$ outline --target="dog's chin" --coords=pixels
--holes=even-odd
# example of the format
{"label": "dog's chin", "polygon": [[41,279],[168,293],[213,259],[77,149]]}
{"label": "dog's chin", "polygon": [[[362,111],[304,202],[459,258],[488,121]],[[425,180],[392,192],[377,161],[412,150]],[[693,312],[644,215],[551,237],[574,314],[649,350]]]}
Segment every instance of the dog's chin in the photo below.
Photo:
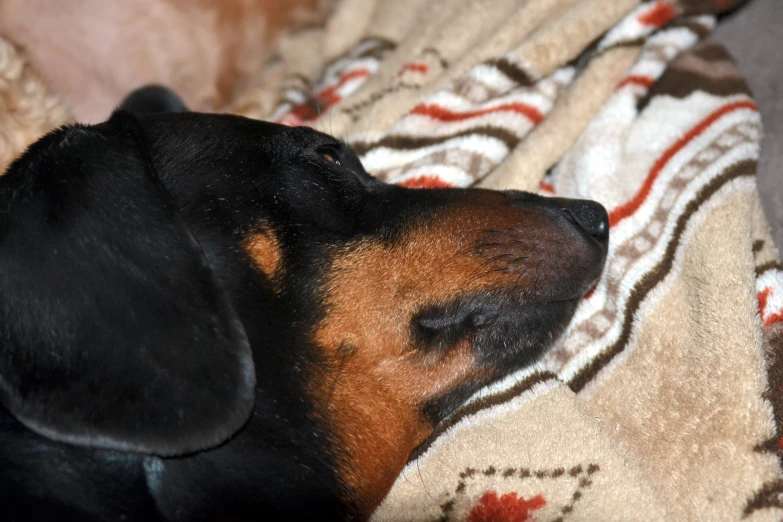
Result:
{"label": "dog's chin", "polygon": [[471,344],[476,362],[475,378],[432,400],[425,406],[424,414],[434,425],[448,417],[470,397],[480,389],[516,371],[531,365],[558,339],[567,326],[582,296],[581,294],[576,297],[531,303],[522,303],[505,309],[489,323],[482,326],[467,334],[472,340]]}
{"label": "dog's chin", "polygon": [[518,306],[505,310],[486,328],[475,332],[473,347],[477,362],[483,367],[490,368],[492,374],[502,376],[531,364],[559,338],[571,319],[581,296],[562,298],[541,302],[523,303]]}
{"label": "dog's chin", "polygon": [[470,342],[477,361],[483,365],[494,365],[507,372],[525,364],[529,364],[561,334],[570,320],[580,300],[595,283],[594,277],[571,284],[565,284],[545,292],[526,292],[509,289],[500,290],[492,289],[461,296],[443,305],[424,308],[413,318],[413,333],[423,350],[438,353],[442,353],[466,340]]}

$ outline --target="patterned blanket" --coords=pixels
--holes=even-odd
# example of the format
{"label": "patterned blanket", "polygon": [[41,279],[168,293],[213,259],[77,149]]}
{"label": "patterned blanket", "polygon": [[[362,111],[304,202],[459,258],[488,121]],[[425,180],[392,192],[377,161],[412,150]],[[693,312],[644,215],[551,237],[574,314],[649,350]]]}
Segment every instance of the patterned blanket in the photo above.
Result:
{"label": "patterned blanket", "polygon": [[[479,392],[437,428],[436,433],[420,447],[373,518],[378,521],[467,520],[471,522],[689,520],[780,520],[783,516],[783,431],[783,270],[759,204],[754,175],[761,131],[759,114],[746,85],[722,47],[703,41],[721,13],[739,6],[737,0],[342,0],[326,27],[294,35],[282,45],[280,62],[269,65],[266,85],[238,100],[226,110],[294,125],[310,125],[345,138],[360,155],[367,169],[382,179],[411,187],[481,186],[501,189],[512,188],[601,201],[610,212],[611,242],[606,270],[599,284],[583,299],[567,332],[541,361]],[[56,123],[65,116],[37,88],[19,89],[20,79],[8,79],[8,64],[22,59],[0,48],[0,156],[6,162],[26,141],[10,139],[5,120]],[[13,112],[31,102],[40,112]]]}

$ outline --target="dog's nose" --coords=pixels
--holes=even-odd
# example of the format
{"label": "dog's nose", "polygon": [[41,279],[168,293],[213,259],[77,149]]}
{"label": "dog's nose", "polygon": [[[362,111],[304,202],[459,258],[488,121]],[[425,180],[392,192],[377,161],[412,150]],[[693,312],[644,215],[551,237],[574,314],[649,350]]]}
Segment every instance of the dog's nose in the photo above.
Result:
{"label": "dog's nose", "polygon": [[590,235],[603,244],[608,240],[609,232],[609,219],[606,209],[600,204],[593,201],[585,200],[567,200],[566,204],[561,205],[561,210],[568,215],[568,217]]}

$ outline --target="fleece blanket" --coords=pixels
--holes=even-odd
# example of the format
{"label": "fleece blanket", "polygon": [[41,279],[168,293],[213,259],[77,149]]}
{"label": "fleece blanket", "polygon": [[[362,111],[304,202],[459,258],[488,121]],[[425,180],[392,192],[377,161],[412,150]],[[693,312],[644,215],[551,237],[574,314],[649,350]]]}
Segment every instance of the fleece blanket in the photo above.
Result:
{"label": "fleece blanket", "polygon": [[0,173],[4,172],[10,163],[31,144],[47,132],[72,120],[69,111],[44,83],[40,77],[27,61],[22,52],[0,36]]}
{"label": "fleece blanket", "polygon": [[567,332],[540,362],[478,393],[439,427],[418,450],[373,518],[378,521],[488,521],[779,520],[783,517],[780,423],[783,404],[783,270],[759,204],[754,175],[761,132],[759,113],[746,84],[722,46],[704,41],[721,13],[740,6],[737,0],[375,0],[343,0],[325,29],[290,38],[281,48],[281,61],[269,71],[269,86],[240,99],[230,110],[293,125],[311,125],[344,138],[357,150],[367,170],[386,181],[412,187],[480,186],[499,189],[511,188],[601,201],[611,213],[610,253],[603,279],[581,303]]}
{"label": "fleece blanket", "polygon": [[[754,175],[761,131],[758,107],[724,49],[705,40],[718,15],[743,3],[735,0],[341,0],[326,27],[293,35],[280,46],[280,59],[268,67],[265,85],[237,100],[225,110],[293,125],[310,125],[344,138],[356,149],[368,171],[389,182],[423,188],[479,186],[599,200],[610,211],[610,252],[602,280],[583,300],[566,332],[539,362],[479,392],[447,419],[413,456],[373,518],[377,521],[466,520],[472,522],[687,520],[782,520],[783,476],[781,472],[783,404],[783,270],[759,204]],[[68,119],[67,112],[50,96],[16,50],[0,42],[0,161],[5,165],[35,136]]]}

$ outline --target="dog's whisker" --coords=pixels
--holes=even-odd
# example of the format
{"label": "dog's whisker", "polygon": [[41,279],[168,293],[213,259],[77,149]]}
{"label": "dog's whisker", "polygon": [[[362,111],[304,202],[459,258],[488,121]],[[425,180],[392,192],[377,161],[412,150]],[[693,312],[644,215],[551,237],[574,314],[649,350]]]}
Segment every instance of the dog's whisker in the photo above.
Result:
{"label": "dog's whisker", "polygon": [[325,127],[323,123],[322,113],[320,103],[316,102],[315,100],[315,105],[318,116],[317,120],[321,127],[321,131],[325,133],[326,131]]}
{"label": "dog's whisker", "polygon": [[420,465],[420,461],[417,457],[416,461],[416,465],[419,478],[422,485],[426,494],[432,501],[436,501],[436,498],[431,494],[423,477],[421,472]]}

